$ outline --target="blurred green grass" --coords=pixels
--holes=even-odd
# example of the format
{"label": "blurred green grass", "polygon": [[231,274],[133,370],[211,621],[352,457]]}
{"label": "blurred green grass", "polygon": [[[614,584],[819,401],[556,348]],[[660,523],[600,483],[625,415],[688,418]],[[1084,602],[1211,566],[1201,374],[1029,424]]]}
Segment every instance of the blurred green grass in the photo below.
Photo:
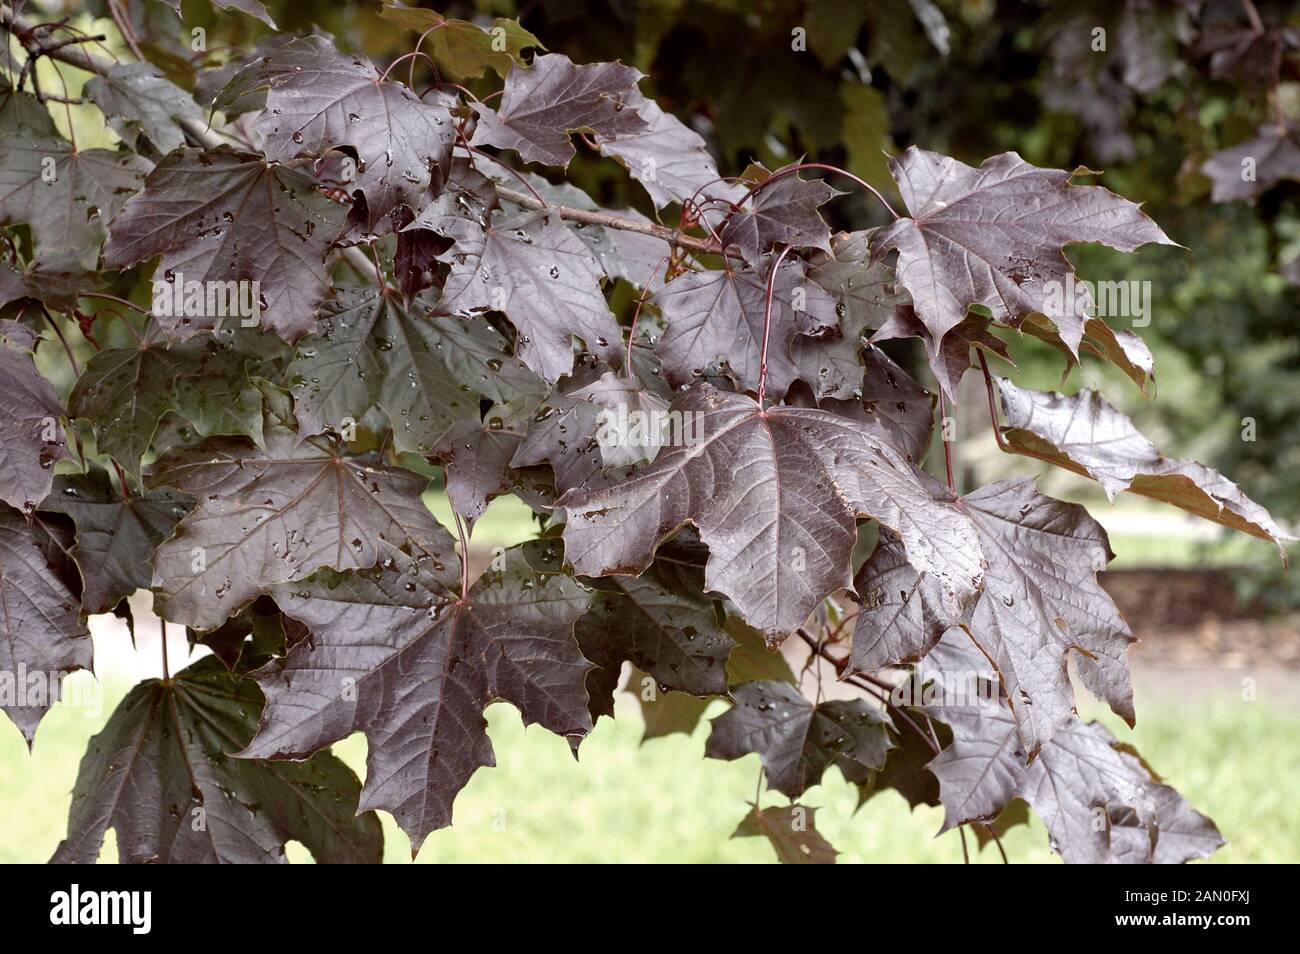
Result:
{"label": "blurred green grass", "polygon": [[[454,827],[430,835],[417,859],[423,862],[772,862],[775,856],[762,839],[729,839],[753,795],[758,769],[756,756],[726,764],[702,758],[707,727],[639,745],[642,725],[635,704],[626,703],[615,721],[602,719],[574,762],[566,742],[536,727],[525,731],[514,708],[498,703],[487,713],[499,767],[480,770],[456,801]],[[1120,738],[1134,743],[1166,780],[1217,821],[1229,843],[1213,860],[1220,862],[1294,862],[1300,859],[1300,808],[1293,795],[1300,782],[1300,713],[1228,701],[1167,703],[1139,710],[1139,727],[1131,733],[1112,716],[1103,717]],[[106,686],[105,710],[97,719],[60,705],[43,722],[31,756],[16,730],[5,723],[0,736],[0,862],[43,862],[63,837],[70,794],[82,750],[128,686]],[[831,770],[825,783],[807,794],[803,803],[819,807],[817,826],[842,853],[841,862],[961,862],[961,847],[954,832],[935,838],[942,812],[925,808],[912,812],[892,791],[877,796],[855,813],[856,791]],[[1051,861],[1043,828],[1036,822],[1008,833],[1003,842],[1013,863]],[[409,842],[382,812],[388,862],[410,862]],[[333,748],[364,775],[365,741],[356,735]],[[289,850],[293,861],[309,861],[307,851],[296,845]],[[990,863],[1000,860],[991,846],[974,859]],[[112,834],[101,859],[115,860]]]}

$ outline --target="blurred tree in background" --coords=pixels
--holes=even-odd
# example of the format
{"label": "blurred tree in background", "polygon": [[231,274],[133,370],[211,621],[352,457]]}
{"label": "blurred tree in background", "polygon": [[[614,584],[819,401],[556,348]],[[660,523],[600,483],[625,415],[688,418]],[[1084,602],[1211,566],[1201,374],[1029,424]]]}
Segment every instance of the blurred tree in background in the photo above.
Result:
{"label": "blurred tree in background", "polygon": [[[1107,0],[1089,3],[994,0],[481,0],[425,4],[448,16],[487,22],[494,17],[515,17],[550,48],[582,62],[622,59],[648,75],[647,91],[705,136],[720,156],[723,175],[740,175],[753,160],[773,167],[803,158],[843,165],[897,200],[885,157],[915,142],[975,165],[999,151],[1014,150],[1036,166],[1105,170],[1110,189],[1145,201],[1147,210],[1185,250],[1153,247],[1134,257],[1095,247],[1070,250],[1082,274],[1093,280],[1151,282],[1150,325],[1136,328],[1154,352],[1162,400],[1150,405],[1130,382],[1109,391],[1157,442],[1218,466],[1286,520],[1300,518],[1300,216],[1300,7],[1264,0]],[[184,21],[162,0],[139,0],[116,12],[145,54],[204,102],[273,34],[259,19],[184,1]],[[419,35],[379,16],[380,2],[267,0],[266,9],[284,32],[329,31],[341,47],[363,50],[378,62],[394,60],[412,49]],[[653,211],[640,187],[609,161],[589,153],[575,158],[568,177],[607,207]],[[1016,361],[1051,385],[1061,380],[1061,356],[1039,340],[1026,338],[1011,344]],[[844,230],[884,224],[880,208],[857,192],[826,208]],[[424,58],[412,57],[396,65],[421,90],[438,81],[459,81],[453,62],[440,61],[438,78]],[[1115,372],[1093,362],[1071,373],[1070,384],[1098,381]],[[68,6],[101,20],[114,13],[103,0]],[[1240,157],[1257,158],[1254,182],[1235,181]],[[206,29],[205,49],[193,50],[195,26]],[[492,79],[466,82],[472,91],[487,93]]]}

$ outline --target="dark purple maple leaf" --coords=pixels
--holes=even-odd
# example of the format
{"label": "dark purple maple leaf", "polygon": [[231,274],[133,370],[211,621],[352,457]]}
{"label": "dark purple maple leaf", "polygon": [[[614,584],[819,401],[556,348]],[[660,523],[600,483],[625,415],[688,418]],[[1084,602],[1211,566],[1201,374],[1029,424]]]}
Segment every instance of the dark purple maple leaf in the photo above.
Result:
{"label": "dark purple maple leaf", "polygon": [[642,73],[619,63],[576,65],[563,54],[538,55],[529,69],[513,67],[506,79],[504,92],[497,109],[473,103],[479,121],[471,143],[476,146],[491,145],[516,151],[525,161],[565,166],[576,153],[568,134],[585,129],[603,137],[616,137],[645,131],[649,126],[634,107],[641,100],[636,88]]}
{"label": "dark purple maple leaf", "polygon": [[6,410],[0,421],[0,499],[27,514],[31,513],[50,491],[55,462],[68,455],[61,420],[66,413],[53,386],[39,374],[31,354],[7,340],[0,343],[0,402]]}
{"label": "dark purple maple leaf", "polygon": [[[668,381],[676,387],[696,382],[711,365],[722,363],[743,389],[757,391],[764,337],[767,270],[737,269],[685,272],[655,292],[649,301],[661,309],[668,328],[656,346],[656,354],[662,361]],[[767,393],[779,398],[800,373],[790,352],[797,335],[823,333],[838,324],[833,298],[822,288],[808,279],[805,265],[793,261],[779,269],[772,299],[768,354]]]}
{"label": "dark purple maple leaf", "polygon": [[343,455],[338,447],[321,438],[306,439],[278,424],[267,429],[264,449],[243,438],[215,438],[171,451],[154,464],[147,479],[150,487],[174,487],[196,496],[199,503],[155,554],[156,607],[167,619],[199,629],[211,629],[271,586],[304,577],[323,566],[341,570],[373,567],[385,554],[387,545],[400,545],[410,537],[432,546],[450,546],[450,538],[421,501],[428,480],[408,471],[378,467]]}
{"label": "dark purple maple leaf", "polygon": [[776,640],[795,630],[827,595],[851,584],[849,563],[859,516],[871,516],[902,534],[911,562],[938,575],[943,586],[963,595],[979,590],[982,574],[980,547],[969,523],[928,476],[916,470],[875,426],[816,409],[781,407],[762,410],[749,398],[697,385],[674,402],[672,411],[693,415],[700,441],[667,448],[649,465],[623,479],[595,489],[570,491],[556,503],[566,511],[566,555],[580,575],[638,574],[651,564],[656,547],[688,522],[695,523],[710,552],[705,586],[734,600],[746,620]]}
{"label": "dark purple maple leaf", "polygon": [[820,782],[825,771],[834,764],[850,782],[861,783],[883,765],[890,745],[889,718],[864,699],[835,700],[814,704],[795,687],[780,681],[751,681],[732,688],[731,695],[735,703],[731,710],[713,720],[705,756],[729,761],[753,753],[760,755],[768,785],[793,799]]}
{"label": "dark purple maple leaf", "polygon": [[918,316],[937,342],[964,319],[971,304],[986,306],[995,319],[1014,324],[1035,311],[1054,321],[1071,352],[1076,353],[1088,315],[1080,296],[1060,294],[1074,272],[1062,249],[1070,243],[1097,242],[1128,252],[1148,243],[1175,244],[1133,203],[1099,186],[1071,186],[1072,172],[1033,167],[1012,151],[995,156],[976,169],[949,157],[912,147],[889,163],[911,215],[876,233],[872,245],[878,254],[898,249],[897,278],[912,298]]}
{"label": "dark purple maple leaf", "polygon": [[454,798],[478,768],[495,764],[482,712],[492,700],[503,699],[517,706],[526,723],[538,723],[576,743],[591,729],[584,679],[590,667],[573,636],[574,622],[587,608],[591,595],[573,580],[560,573],[545,551],[559,549],[555,541],[539,541],[506,551],[502,568],[491,568],[464,594],[460,593],[456,559],[449,540],[444,547],[412,547],[410,554],[390,546],[377,568],[342,574],[324,572],[309,580],[280,587],[274,593],[285,614],[307,625],[313,637],[254,675],[268,697],[260,731],[240,755],[245,758],[299,758],[361,730],[369,740],[368,769],[360,806],[390,811],[417,849],[429,832],[450,825]]}
{"label": "dark purple maple leaf", "polygon": [[306,846],[319,863],[378,863],[382,857],[382,832],[376,815],[356,809],[360,786],[353,771],[331,753],[322,752],[302,762],[247,761],[230,756],[253,735],[262,700],[253,681],[231,675],[215,657],[201,660],[166,681],[148,680],[138,684],[113,713],[105,727],[92,741],[79,770],[66,836],[51,859],[52,863],[94,864],[109,828],[116,829],[119,860],[124,863],[286,863],[285,844],[292,840]]}
{"label": "dark purple maple leaf", "polygon": [[952,741],[926,766],[938,780],[945,813],[944,830],[966,822],[993,823],[1015,799],[1024,799],[1047,827],[1051,847],[1068,863],[1179,863],[1209,855],[1224,843],[1216,827],[1159,778],[1129,746],[1120,744],[1104,726],[1071,716],[1028,766],[1017,720],[996,694],[982,701],[951,696],[986,666],[983,658],[962,632],[952,631],[924,662],[919,676],[944,703],[925,706],[925,712],[952,731]]}
{"label": "dark purple maple leaf", "polygon": [[483,228],[460,221],[450,233],[456,244],[441,257],[452,265],[437,308],[439,313],[468,319],[492,310],[505,314],[520,332],[515,353],[528,367],[551,384],[574,370],[573,336],[580,337],[590,352],[611,360],[619,353],[621,334],[600,287],[605,274],[592,251],[554,214],[545,210],[522,214]]}
{"label": "dark purple maple leaf", "polygon": [[1070,396],[1021,388],[1004,379],[997,379],[1007,420],[1004,436],[1011,450],[1041,459],[1096,479],[1111,499],[1124,489],[1168,503],[1210,520],[1273,542],[1280,547],[1295,537],[1275,522],[1269,512],[1245,495],[1237,485],[1217,471],[1195,461],[1167,457],[1136,429],[1131,420],[1095,391],[1084,389]]}
{"label": "dark purple maple leaf", "polygon": [[349,147],[356,152],[354,188],[364,195],[367,220],[361,224],[367,232],[387,230],[381,224],[397,205],[417,206],[431,183],[439,187],[449,168],[455,135],[454,121],[445,106],[426,104],[400,82],[382,80],[379,71],[365,58],[336,51],[326,37],[307,36],[283,45],[236,73],[214,103],[216,110],[256,91],[265,90],[265,107],[254,125],[263,138],[267,159],[284,162],[300,156],[318,157],[335,148]]}
{"label": "dark purple maple leaf", "polygon": [[1274,124],[1267,124],[1259,128],[1254,136],[1238,144],[1216,152],[1201,165],[1201,172],[1212,180],[1211,198],[1216,202],[1253,200],[1280,182],[1286,180],[1300,180],[1300,143],[1296,142],[1295,129],[1280,129]]}
{"label": "dark purple maple leaf", "polygon": [[[290,342],[310,332],[319,306],[329,292],[331,280],[322,260],[343,225],[347,210],[322,194],[311,176],[283,166],[269,165],[263,157],[222,148],[214,150],[182,149],[167,155],[147,178],[144,188],[113,222],[104,254],[105,266],[119,269],[161,255],[155,278],[164,282],[260,282],[257,310],[260,322]],[[205,313],[201,315],[171,314],[154,316],[179,338],[221,324],[223,316]]]}
{"label": "dark purple maple leaf", "polygon": [[839,853],[817,830],[814,819],[816,808],[792,804],[788,806],[771,806],[759,809],[755,804],[732,834],[732,838],[761,836],[767,839],[776,852],[779,861],[784,864],[834,864]]}
{"label": "dark purple maple leaf", "polygon": [[830,229],[817,210],[822,205],[840,193],[821,180],[800,179],[796,174],[787,174],[761,189],[749,199],[749,204],[730,215],[722,229],[720,237],[723,245],[736,247],[749,262],[757,262],[777,244],[815,248],[831,253]]}
{"label": "dark purple maple leaf", "polygon": [[[72,537],[60,527],[46,524],[55,517],[33,520],[0,503],[0,643],[0,670],[11,688],[0,699],[0,706],[22,733],[30,748],[40,721],[57,699],[64,674],[91,667],[92,647],[88,631],[80,615],[76,570],[65,556]],[[43,693],[29,676],[50,675]],[[25,688],[21,695],[11,690],[19,684]]]}

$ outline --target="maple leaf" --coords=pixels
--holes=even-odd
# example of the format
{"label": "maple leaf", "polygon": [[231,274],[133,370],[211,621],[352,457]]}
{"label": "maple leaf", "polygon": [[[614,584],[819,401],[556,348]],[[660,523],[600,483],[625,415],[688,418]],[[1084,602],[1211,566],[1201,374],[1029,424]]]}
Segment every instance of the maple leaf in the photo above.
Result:
{"label": "maple leaf", "polygon": [[71,312],[76,306],[79,295],[93,287],[95,276],[82,270],[78,254],[72,253],[34,260],[21,270],[0,262],[0,305],[23,299],[31,299],[42,302],[52,310]]}
{"label": "maple leaf", "polygon": [[70,554],[80,569],[82,584],[82,610],[86,614],[109,613],[121,600],[139,589],[147,589],[152,583],[152,560],[155,548],[171,535],[177,522],[187,514],[194,502],[183,495],[167,490],[157,490],[126,496],[114,487],[103,469],[94,468],[85,474],[59,475],[55,480],[51,494],[42,505],[42,510],[64,513],[76,523],[76,543]]}
{"label": "maple leaf", "polygon": [[1274,124],[1266,124],[1257,130],[1256,135],[1238,144],[1216,152],[1200,166],[1200,171],[1212,181],[1211,199],[1216,202],[1254,200],[1280,182],[1287,180],[1300,180],[1300,146],[1292,129],[1280,129]]}
{"label": "maple leaf", "polygon": [[141,188],[151,163],[131,153],[97,149],[77,150],[66,140],[17,134],[0,139],[0,224],[28,224],[33,233],[37,255],[75,254],[81,266],[95,268],[107,226],[115,220],[129,198]]}
{"label": "maple leaf", "polygon": [[853,585],[862,598],[862,606],[856,618],[852,642],[849,673],[868,672],[918,660],[936,645],[949,628],[961,624],[965,618],[964,607],[956,605],[929,574],[920,573],[908,562],[903,546],[895,535],[882,535],[875,549],[856,577]]}
{"label": "maple leaf", "polygon": [[1224,843],[1212,821],[1197,812],[1170,787],[1159,782],[1138,758],[1123,749],[1103,725],[1071,717],[1030,765],[1025,765],[1016,720],[1004,705],[927,707],[932,716],[950,726],[954,739],[927,767],[938,778],[945,811],[944,831],[969,820],[993,821],[1013,799],[1023,798],[1047,827],[1051,846],[1068,863],[1141,862],[1178,863],[1207,856]]}
{"label": "maple leaf", "polygon": [[106,348],[94,354],[74,386],[69,398],[69,414],[93,422],[100,451],[113,457],[130,475],[140,479],[141,459],[153,444],[160,420],[173,410],[190,420],[203,437],[218,434],[248,434],[260,442],[262,433],[262,405],[260,393],[251,384],[243,367],[247,358],[229,343],[212,336],[168,345],[163,327],[155,322],[148,322],[135,347]]}
{"label": "maple leaf", "polygon": [[405,6],[399,3],[386,3],[379,14],[384,18],[427,36],[427,45],[439,67],[460,78],[481,76],[490,68],[504,78],[515,65],[524,66],[523,51],[530,48],[546,49],[543,44],[515,20],[495,17],[490,30],[468,21],[445,17],[431,10]]}
{"label": "maple leaf", "polygon": [[[64,550],[68,543],[59,528],[39,519],[30,520],[7,506],[0,505],[0,672],[10,688],[0,695],[0,705],[31,746],[40,720],[57,699],[64,674],[91,667],[92,649],[89,633],[79,614],[75,569],[64,564]],[[23,693],[11,691],[21,685]]]}
{"label": "maple leaf", "polygon": [[324,36],[307,36],[281,46],[238,72],[215,100],[216,110],[255,91],[265,90],[265,108],[254,125],[263,138],[266,157],[273,161],[287,161],[302,156],[320,157],[333,148],[350,147],[356,153],[355,177],[349,184],[364,196],[366,217],[361,223],[366,232],[388,231],[380,224],[399,204],[415,208],[432,183],[437,187],[448,170],[455,136],[455,123],[445,106],[425,104],[401,83],[383,80],[376,67],[362,57],[336,51]]}
{"label": "maple leaf", "polygon": [[997,668],[1019,729],[1027,759],[1033,759],[1074,710],[1074,696],[1067,669],[1067,655],[1075,650],[1078,674],[1089,690],[1132,725],[1134,718],[1132,688],[1125,655],[1134,638],[1114,603],[1095,577],[1113,557],[1105,530],[1079,505],[1064,503],[1036,492],[1031,478],[1003,480],[962,497],[963,510],[975,526],[987,564],[982,589],[971,609],[967,628],[976,645]]}
{"label": "maple leaf", "polygon": [[[161,254],[155,282],[256,282],[260,283],[259,320],[286,340],[293,341],[311,330],[319,304],[327,295],[331,281],[322,259],[342,226],[347,210],[321,194],[312,178],[291,168],[270,165],[261,156],[236,152],[224,146],[215,150],[181,149],[166,156],[150,174],[143,189],[113,223],[104,256],[106,267],[124,268]],[[224,316],[207,315],[154,315],[179,338],[220,325]]]}
{"label": "maple leaf", "polygon": [[274,595],[285,614],[307,625],[313,638],[254,675],[268,697],[261,728],[241,757],[298,758],[360,730],[369,740],[367,777],[360,807],[389,810],[417,849],[429,832],[450,825],[453,800],[479,766],[495,764],[482,710],[498,698],[517,705],[526,724],[538,723],[576,743],[591,727],[584,681],[589,667],[573,637],[573,622],[588,608],[589,594],[573,580],[553,570],[555,541],[540,541],[505,551],[503,569],[491,569],[462,596],[449,540],[446,546],[414,550],[412,555],[390,547],[379,567],[343,574],[325,572],[305,582],[278,587]]}
{"label": "maple leaf", "polygon": [[34,94],[14,89],[8,76],[0,77],[0,133],[30,135],[53,138],[59,135],[48,110]]}
{"label": "maple leaf", "polygon": [[970,703],[959,694],[968,690],[972,675],[997,681],[997,675],[987,672],[984,658],[965,635],[954,629],[919,665],[916,680],[928,684],[930,696],[945,702],[924,708],[945,731],[943,752],[927,766],[938,780],[945,813],[945,830],[963,822],[981,821],[995,825],[1015,821],[1008,813],[1021,798],[1047,825],[1051,847],[1068,862],[1179,863],[1209,855],[1224,843],[1216,827],[1170,788],[1130,746],[1118,742],[1104,726],[1072,716],[1028,766],[1016,720],[994,691]]}
{"label": "maple leaf", "polygon": [[634,92],[626,100],[645,122],[647,127],[644,131],[609,136],[597,135],[595,139],[602,153],[611,155],[627,169],[629,174],[643,185],[657,209],[661,209],[674,202],[683,203],[693,199],[698,203],[714,198],[735,202],[745,194],[745,188],[721,181],[717,166],[702,137],[671,113],[665,111],[654,101]]}
{"label": "maple leaf", "polygon": [[[662,361],[667,379],[675,388],[696,382],[708,367],[721,361],[742,388],[756,392],[762,362],[767,270],[737,269],[685,272],[655,292],[649,301],[661,309],[668,328],[654,351]],[[772,301],[768,353],[767,394],[778,399],[801,373],[790,353],[796,335],[820,333],[836,327],[837,319],[833,299],[818,285],[807,280],[804,264],[793,262],[778,270]]]}
{"label": "maple leaf", "polygon": [[433,454],[443,461],[447,494],[455,512],[472,521],[482,515],[491,499],[508,490],[511,462],[522,441],[531,401],[522,400],[510,405],[498,405],[490,409],[486,417],[462,420],[453,425],[433,449]]}
{"label": "maple leaf", "polygon": [[0,347],[0,402],[6,411],[0,421],[0,499],[29,515],[50,491],[54,463],[68,454],[60,421],[65,413],[55,388],[38,372],[30,353],[6,340]]}
{"label": "maple leaf", "polygon": [[108,828],[116,829],[119,860],[124,863],[284,863],[286,842],[301,842],[319,863],[378,863],[383,853],[379,820],[372,812],[356,813],[360,785],[349,767],[327,751],[300,763],[252,761],[229,757],[251,738],[263,700],[254,682],[230,675],[215,657],[191,665],[167,681],[152,679],[138,684],[113,713],[104,729],[92,739],[80,765],[66,839],[58,846],[51,863],[95,863]]}
{"label": "maple leaf", "polygon": [[1268,512],[1244,494],[1237,485],[1218,472],[1195,461],[1167,457],[1136,429],[1131,420],[1095,391],[1084,389],[1071,396],[1020,388],[1005,379],[997,379],[1007,420],[1003,436],[1012,451],[1041,459],[1097,480],[1111,500],[1122,489],[1168,503],[1204,518],[1278,544],[1278,548],[1295,537],[1277,525]]}
{"label": "maple leaf", "polygon": [[[748,262],[757,262],[778,244],[796,247],[809,247],[831,252],[830,229],[817,210],[823,204],[840,193],[821,180],[804,180],[795,175],[785,175],[749,198],[749,208],[743,207],[729,215],[720,235],[723,245],[737,247]],[[764,182],[771,176],[763,175]]]}
{"label": "maple leaf", "polygon": [[814,818],[817,809],[798,805],[760,807],[753,805],[751,811],[738,826],[731,838],[761,836],[767,838],[775,850],[779,861],[784,864],[834,864],[839,852],[816,830]]}
{"label": "maple leaf", "polygon": [[1011,358],[1004,340],[989,332],[990,320],[973,312],[947,332],[941,339],[937,339],[919,319],[911,306],[899,306],[870,339],[872,343],[906,337],[920,337],[925,345],[927,360],[940,386],[951,401],[956,401],[957,388],[963,375],[971,366],[971,348],[977,347],[1010,363]]}
{"label": "maple leaf", "polygon": [[778,681],[753,681],[732,688],[733,708],[712,721],[712,730],[706,744],[705,756],[729,761],[756,752],[760,757],[768,785],[793,799],[820,782],[826,769],[835,764],[850,782],[861,782],[883,765],[890,742],[887,717],[863,699],[835,700],[814,705],[794,686]]}
{"label": "maple leaf", "polygon": [[1202,55],[1209,54],[1211,75],[1218,79],[1228,79],[1242,85],[1263,88],[1272,84],[1276,69],[1285,69],[1290,59],[1289,52],[1300,48],[1300,30],[1293,26],[1267,22],[1237,24],[1218,20],[1212,29],[1203,30],[1196,39],[1195,52]]}
{"label": "maple leaf", "polygon": [[189,95],[165,77],[161,70],[148,62],[113,64],[106,75],[93,77],[85,85],[85,94],[102,112],[122,140],[138,148],[137,136],[143,134],[161,155],[186,145],[186,139],[180,124],[185,121],[204,123],[203,112]]}
{"label": "maple leaf", "polygon": [[893,269],[882,262],[870,262],[869,240],[873,230],[836,236],[831,257],[807,271],[808,278],[836,299],[837,326],[814,337],[796,336],[790,351],[802,379],[812,385],[816,398],[852,399],[862,396],[863,374],[862,354],[866,334],[889,321],[896,307],[907,302],[906,295],[900,294],[895,284]]}
{"label": "maple leaf", "polygon": [[[327,429],[339,430],[346,419],[356,422],[376,403],[390,417],[395,445],[400,450],[429,455],[445,433],[457,422],[479,418],[479,394],[461,388],[464,377],[454,374],[445,357],[454,346],[442,333],[445,328],[458,333],[459,319],[420,319],[395,296],[373,287],[342,286],[323,308],[314,334],[300,341],[288,372],[297,420],[302,434],[317,434]],[[510,359],[504,350],[504,341],[497,337],[500,344],[491,360],[503,367]],[[483,377],[482,369],[472,380]]]}
{"label": "maple leaf", "polygon": [[[587,581],[598,593],[591,610],[580,619],[575,633],[584,655],[599,668],[588,676],[589,687],[593,676],[603,672],[603,695],[608,699],[619,679],[622,661],[626,659],[655,679],[662,692],[678,691],[700,696],[721,695],[727,691],[727,659],[735,643],[719,623],[715,601],[703,592],[703,576],[696,569],[660,560],[640,576]],[[612,715],[612,704],[605,712]]]}
{"label": "maple leaf", "polygon": [[1035,168],[1012,151],[992,157],[977,169],[936,153],[912,147],[890,161],[890,168],[911,214],[876,234],[872,244],[878,255],[894,248],[898,249],[897,280],[910,293],[918,316],[937,343],[965,318],[970,305],[986,306],[994,319],[1015,324],[1032,312],[1042,313],[1055,324],[1068,347],[1076,354],[1090,303],[1081,296],[1060,293],[1073,278],[1073,268],[1062,252],[1066,244],[1095,241],[1126,252],[1148,243],[1174,244],[1136,205],[1098,186],[1071,186],[1072,172]]}
{"label": "maple leaf", "polygon": [[566,166],[576,152],[569,139],[569,133],[585,129],[605,138],[639,133],[649,126],[634,107],[641,97],[636,88],[642,73],[619,63],[576,65],[563,54],[547,54],[536,57],[530,69],[513,68],[506,78],[498,110],[476,102],[472,105],[479,118],[471,143],[475,146],[491,145],[516,151],[524,161]]}
{"label": "maple leaf", "polygon": [[201,630],[220,625],[231,613],[273,585],[303,577],[322,567],[344,569],[373,567],[383,556],[385,543],[400,545],[410,537],[430,546],[450,545],[450,538],[420,500],[427,481],[410,472],[382,469],[345,456],[323,438],[300,440],[299,435],[278,424],[266,428],[264,450],[241,438],[212,438],[194,446],[175,449],[155,463],[146,481],[150,487],[173,487],[196,496],[199,504],[155,554],[156,603],[168,619]]}
{"label": "maple leaf", "polygon": [[491,310],[503,312],[519,330],[516,355],[549,384],[573,371],[573,336],[579,336],[591,352],[609,360],[618,355],[621,332],[605,300],[600,283],[605,273],[588,247],[570,231],[555,214],[544,210],[516,216],[483,229],[458,230],[455,246],[442,257],[452,265],[437,308],[439,313],[468,318]]}
{"label": "maple leaf", "polygon": [[580,575],[638,574],[650,564],[657,546],[689,521],[695,524],[710,552],[705,586],[734,600],[746,620],[776,640],[793,631],[828,594],[851,584],[849,559],[856,537],[856,517],[871,516],[902,534],[909,558],[920,568],[933,571],[954,593],[967,594],[979,589],[982,572],[979,543],[969,522],[950,502],[936,499],[934,481],[912,467],[873,426],[820,410],[792,407],[760,408],[752,399],[701,385],[680,396],[671,409],[694,417],[701,440],[668,448],[653,463],[606,487],[568,492],[555,504],[566,511],[565,552]]}

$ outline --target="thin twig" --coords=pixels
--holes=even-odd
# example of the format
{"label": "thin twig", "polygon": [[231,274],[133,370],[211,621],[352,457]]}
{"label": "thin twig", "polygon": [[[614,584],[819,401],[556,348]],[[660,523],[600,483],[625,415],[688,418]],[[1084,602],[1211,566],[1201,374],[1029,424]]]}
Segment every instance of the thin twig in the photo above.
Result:
{"label": "thin twig", "polygon": [[[424,31],[419,38],[412,52],[420,52],[424,41],[429,35],[446,26],[449,21],[443,20],[432,27]],[[414,60],[413,58],[409,71],[409,86],[414,90]],[[441,82],[441,74],[432,58],[428,59],[433,68],[434,74],[437,79]]]}
{"label": "thin twig", "polygon": [[984,823],[982,826],[988,835],[994,842],[1001,856],[1003,864],[1010,864],[1009,859],[998,834],[992,824]]}
{"label": "thin twig", "polygon": [[801,163],[782,169],[750,188],[737,204],[742,206],[757,193],[774,182],[802,170],[816,169],[830,172],[847,177],[876,198],[895,220],[901,218],[880,192],[864,180],[850,172],[839,167],[827,164],[813,162],[811,163]]}
{"label": "thin twig", "polygon": [[46,307],[42,303],[41,311],[47,321],[55,333],[61,343],[66,354],[75,377],[80,378],[81,372],[77,361],[62,331]]}
{"label": "thin twig", "polygon": [[633,353],[637,321],[645,301],[649,296],[652,283],[659,270],[671,257],[671,252],[662,257],[654,267],[645,285],[637,299],[629,327],[625,369],[625,374],[629,381],[635,381],[635,376],[633,369]]}
{"label": "thin twig", "polygon": [[163,683],[170,682],[170,676],[167,641],[167,627],[166,620],[159,617],[161,636],[161,650],[163,677]]}
{"label": "thin twig", "polygon": [[847,659],[834,656],[813,636],[802,627],[796,630],[796,634],[819,656],[832,664],[841,680],[868,692],[911,728],[938,755],[941,749],[937,742],[911,718],[909,714],[893,702],[890,697],[895,687],[867,673],[844,674],[848,664]]}
{"label": "thin twig", "polygon": [[947,436],[947,424],[949,419],[947,412],[947,402],[944,393],[940,388],[940,434],[943,447],[948,488],[956,495],[951,444]]}
{"label": "thin twig", "polygon": [[460,514],[453,510],[453,515],[461,547],[461,600],[467,599],[470,584],[469,575],[469,533]]}
{"label": "thin twig", "polygon": [[420,51],[416,50],[405,54],[395,59],[385,70],[380,76],[379,82],[384,82],[393,68],[405,59],[412,58],[412,71],[414,67],[414,59],[418,57],[423,56],[430,64],[436,72],[436,66],[431,58],[426,54]]}
{"label": "thin twig", "polygon": [[992,428],[997,443],[1000,449],[1005,452],[1011,452],[1002,435],[996,408],[992,376],[982,349],[975,348],[980,364],[985,384]]}
{"label": "thin twig", "polygon": [[550,206],[539,195],[534,198],[525,193],[498,185],[497,192],[502,199],[530,209],[547,209],[557,214],[564,220],[643,234],[660,239],[674,245],[704,254],[721,255],[723,251],[718,244],[710,240],[688,235],[660,224],[632,219],[606,212],[577,209],[564,206]]}
{"label": "thin twig", "polygon": [[142,61],[146,60],[130,23],[126,20],[125,11],[117,0],[108,0],[107,4],[110,14],[122,37],[137,59]]}
{"label": "thin twig", "polygon": [[760,357],[760,365],[757,392],[757,403],[761,411],[763,407],[768,369],[768,356],[772,307],[776,278],[779,268],[787,254],[792,250],[792,246],[786,245],[775,257],[771,266],[765,290],[764,321]]}

